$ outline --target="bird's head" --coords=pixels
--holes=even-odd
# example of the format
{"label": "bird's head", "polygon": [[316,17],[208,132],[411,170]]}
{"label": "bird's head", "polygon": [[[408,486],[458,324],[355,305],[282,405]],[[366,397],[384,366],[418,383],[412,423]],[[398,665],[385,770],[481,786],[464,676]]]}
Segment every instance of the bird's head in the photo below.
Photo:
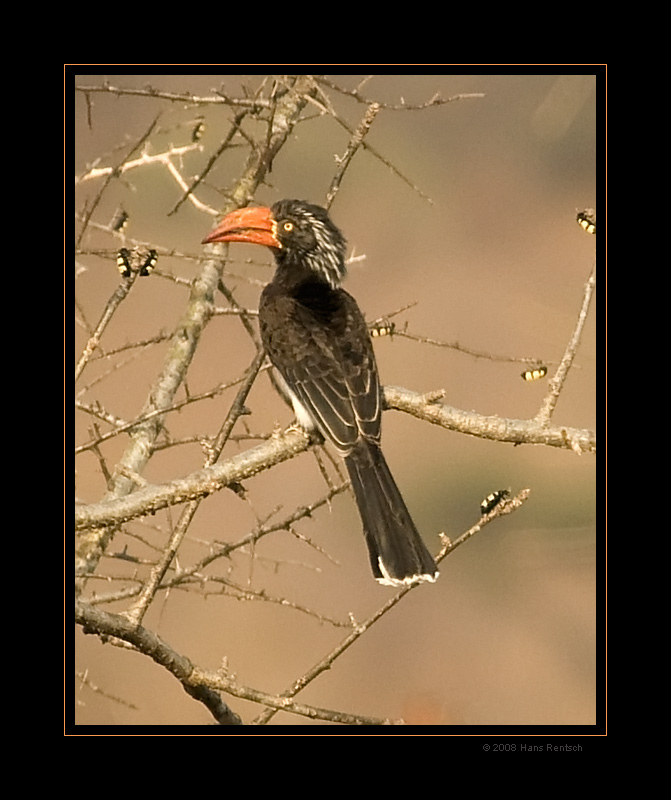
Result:
{"label": "bird's head", "polygon": [[215,229],[204,239],[202,243],[229,242],[244,242],[264,245],[272,248],[278,265],[290,269],[307,270],[334,288],[338,286],[345,276],[345,257],[346,239],[330,219],[324,208],[299,200],[282,200],[269,207],[250,207],[239,209],[227,215]]}

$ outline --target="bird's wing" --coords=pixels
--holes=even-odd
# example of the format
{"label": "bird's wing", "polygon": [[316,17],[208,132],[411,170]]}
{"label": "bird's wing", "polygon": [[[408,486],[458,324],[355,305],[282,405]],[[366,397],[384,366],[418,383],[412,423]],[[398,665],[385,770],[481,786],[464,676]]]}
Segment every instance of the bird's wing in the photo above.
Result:
{"label": "bird's wing", "polygon": [[311,287],[309,299],[280,292],[270,283],[262,295],[259,313],[262,337],[271,361],[281,375],[292,395],[292,402],[298,401],[319,431],[343,453],[347,453],[362,436],[371,441],[379,441],[382,408],[379,380],[371,341],[365,321],[353,298],[343,290],[321,292],[319,285]]}

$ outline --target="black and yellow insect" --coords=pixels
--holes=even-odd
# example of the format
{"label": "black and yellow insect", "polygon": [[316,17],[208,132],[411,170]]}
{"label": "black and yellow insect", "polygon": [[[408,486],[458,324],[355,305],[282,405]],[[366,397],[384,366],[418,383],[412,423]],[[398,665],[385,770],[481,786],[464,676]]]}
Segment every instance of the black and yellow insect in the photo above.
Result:
{"label": "black and yellow insect", "polygon": [[114,232],[121,232],[125,228],[127,224],[129,219],[129,215],[126,211],[121,208],[119,208],[115,214],[110,226]]}
{"label": "black and yellow insect", "polygon": [[578,212],[576,219],[581,228],[587,232],[587,233],[595,235],[596,231],[596,215],[593,209],[585,209],[585,210]]}
{"label": "black and yellow insect", "polygon": [[119,271],[123,278],[128,278],[133,271],[137,271],[140,276],[148,276],[154,268],[157,262],[158,256],[156,250],[143,248],[136,248],[132,251],[127,248],[121,248],[118,252],[116,262]]}
{"label": "black and yellow insect", "polygon": [[370,329],[370,334],[373,338],[391,335],[396,331],[396,323],[388,321],[384,321],[380,323],[372,325]]}
{"label": "black and yellow insect", "polygon": [[205,128],[204,122],[199,121],[195,126],[192,131],[192,142],[196,143],[202,138]]}
{"label": "black and yellow insect", "polygon": [[489,513],[498,505],[510,495],[510,491],[507,489],[500,489],[502,490],[497,490],[491,493],[481,502],[480,506],[481,514],[485,515]]}
{"label": "black and yellow insect", "polygon": [[150,249],[148,253],[142,262],[140,266],[139,271],[140,276],[148,276],[154,268],[157,262],[158,257],[156,250]]}
{"label": "black and yellow insect", "polygon": [[117,258],[117,266],[122,277],[127,278],[131,276],[131,252],[126,248],[122,248],[118,251]]}
{"label": "black and yellow insect", "polygon": [[535,381],[545,377],[547,375],[548,369],[546,366],[538,366],[531,369],[525,371],[521,373],[521,377],[526,381]]}

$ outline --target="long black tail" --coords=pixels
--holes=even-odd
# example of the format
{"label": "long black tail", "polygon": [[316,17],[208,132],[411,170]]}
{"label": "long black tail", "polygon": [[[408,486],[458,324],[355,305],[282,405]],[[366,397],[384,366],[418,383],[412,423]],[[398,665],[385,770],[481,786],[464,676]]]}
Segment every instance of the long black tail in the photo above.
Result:
{"label": "long black tail", "polygon": [[379,446],[362,439],[345,459],[361,518],[373,573],[376,579],[382,584],[394,586],[408,585],[425,581],[434,582],[439,574],[434,560],[426,548],[414,524]]}

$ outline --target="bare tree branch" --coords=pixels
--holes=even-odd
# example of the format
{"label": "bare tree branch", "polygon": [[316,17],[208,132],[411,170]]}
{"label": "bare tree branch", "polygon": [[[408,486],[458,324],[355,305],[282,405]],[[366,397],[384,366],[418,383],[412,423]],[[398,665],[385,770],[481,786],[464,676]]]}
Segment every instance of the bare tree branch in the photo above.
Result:
{"label": "bare tree branch", "polygon": [[218,692],[222,691],[236,697],[309,718],[354,725],[375,725],[402,724],[401,720],[369,717],[310,706],[293,702],[290,698],[280,697],[241,685],[222,673],[210,673],[195,667],[190,660],[177,652],[151,631],[119,614],[112,614],[77,600],[75,607],[75,621],[82,626],[84,633],[95,633],[103,638],[114,637],[127,642],[165,668],[178,679],[189,695],[205,705],[218,723],[224,725],[240,725],[243,721],[220,698]]}
{"label": "bare tree branch", "polygon": [[[206,496],[220,489],[248,478],[307,450],[311,440],[299,430],[291,428],[285,432],[220,464],[204,468],[167,484],[148,486],[121,498],[105,500],[99,503],[77,507],[75,511],[75,530],[84,530],[97,526],[117,525],[166,507]],[[399,387],[384,387],[384,397],[387,408],[399,410],[446,429],[487,439],[515,444],[542,444],[583,453],[596,453],[596,435],[593,431],[564,427],[549,427],[532,420],[516,420],[467,412],[439,403],[443,390],[421,395]]]}
{"label": "bare tree branch", "polygon": [[[358,715],[296,703],[293,698],[323,673],[332,668],[335,661],[378,621],[396,606],[408,593],[417,589],[416,585],[402,588],[363,623],[355,625],[353,631],[334,649],[282,694],[274,695],[241,685],[224,673],[210,673],[195,667],[190,660],[179,654],[157,636],[126,615],[110,614],[78,600],[75,606],[75,620],[84,627],[84,633],[94,633],[104,638],[115,637],[129,643],[167,669],[181,682],[187,692],[206,706],[220,724],[240,724],[240,720],[216,694],[221,691],[236,697],[265,705],[267,709],[252,724],[266,724],[278,710],[315,719],[351,725],[377,725],[402,724],[404,720],[396,720]],[[520,507],[529,495],[528,489],[502,504],[467,531],[453,543],[446,539],[436,559],[438,563],[481,529],[499,516],[510,513]]]}
{"label": "bare tree branch", "polygon": [[307,449],[311,442],[301,430],[292,429],[221,463],[201,469],[184,478],[174,480],[160,486],[149,486],[119,497],[106,499],[99,503],[75,508],[75,528],[82,531],[121,524],[130,520],[172,505],[202,498],[222,488],[242,481],[273,465],[278,464]]}
{"label": "bare tree branch", "polygon": [[141,148],[151,135],[158,121],[158,117],[156,117],[145,132],[133,146],[127,155],[119,161],[117,165],[111,168],[107,174],[104,183],[95,199],[83,216],[83,223],[77,239],[75,243],[75,248],[78,248],[87,229],[89,222],[99,203],[104,193],[109,186],[112,180],[120,174],[123,166],[132,155]]}
{"label": "bare tree branch", "polygon": [[[143,416],[169,407],[193,357],[202,331],[211,317],[214,291],[220,279],[222,266],[213,259],[205,264],[199,276],[193,281],[190,301],[181,320],[176,329],[164,368],[151,390],[143,411]],[[290,134],[306,102],[304,95],[314,91],[314,86],[308,75],[295,78],[293,89],[278,100],[273,119],[268,149],[263,152],[252,151],[243,173],[232,193],[232,202],[224,211],[247,204],[259,184],[263,179],[275,153],[280,149]],[[163,417],[159,414],[135,428],[132,441],[119,463],[118,475],[111,493],[114,497],[124,496],[131,492],[134,484],[125,475],[129,473],[141,473],[151,453],[153,443],[162,427]],[[109,528],[90,532],[79,540],[77,574],[82,578],[91,573],[109,541],[112,532]]]}
{"label": "bare tree branch", "polygon": [[385,399],[387,407],[403,411],[415,417],[450,430],[496,441],[519,444],[541,444],[571,450],[579,454],[596,452],[596,435],[593,431],[565,426],[548,427],[534,419],[528,420],[508,419],[497,416],[486,416],[460,410],[438,402],[444,394],[443,390],[420,395],[401,388],[386,386],[385,391]]}
{"label": "bare tree branch", "polygon": [[[324,672],[332,668],[335,661],[378,621],[383,617],[411,592],[420,588],[421,584],[416,584],[401,589],[364,622],[355,624],[353,631],[346,637],[328,654],[297,680],[280,696],[288,698],[295,696]],[[442,533],[443,546],[435,559],[438,565],[458,547],[499,516],[511,513],[522,505],[529,496],[529,490],[523,490],[517,496],[495,508],[490,514],[483,518],[452,543]],[[254,720],[253,724],[266,724],[280,708],[274,707],[265,711]]]}
{"label": "bare tree branch", "polygon": [[96,348],[98,347],[100,340],[107,326],[120,305],[128,295],[138,275],[137,273],[132,273],[129,279],[122,281],[108,301],[98,324],[89,339],[83,351],[76,368],[75,373],[75,382],[77,381]]}
{"label": "bare tree branch", "polygon": [[192,697],[205,705],[219,724],[226,725],[237,725],[242,723],[241,719],[224,703],[216,692],[201,684],[197,684],[190,681],[193,670],[193,666],[189,660],[176,652],[151,631],[138,625],[121,615],[113,614],[92,607],[86,603],[77,600],[75,607],[75,621],[82,626],[84,633],[93,633],[105,637],[116,637],[132,644],[141,652],[147,655],[174,675]]}
{"label": "bare tree branch", "polygon": [[149,86],[144,88],[122,87],[116,87],[104,82],[102,85],[76,86],[75,91],[82,93],[88,98],[95,94],[111,94],[119,96],[132,96],[144,98],[150,97],[180,104],[191,104],[199,106],[216,105],[228,105],[247,108],[253,110],[272,107],[272,101],[261,97],[249,98],[240,98],[228,97],[220,91],[216,94],[205,96],[201,95],[197,96],[187,92],[183,93],[169,92],[158,90]]}
{"label": "bare tree branch", "polygon": [[338,169],[332,181],[326,198],[325,207],[330,208],[342,181],[345,172],[355,154],[361,145],[373,122],[380,108],[379,104],[373,102],[368,108],[361,122],[351,138],[345,153],[338,161]]}
{"label": "bare tree branch", "polygon": [[[425,110],[429,108],[447,104],[460,100],[471,99],[480,99],[486,96],[482,93],[462,93],[446,98],[441,98],[437,92],[429,101],[419,104],[408,104],[404,102],[396,104],[379,103],[380,107],[388,110],[401,111],[410,111]],[[319,83],[333,90],[353,98],[359,102],[370,106],[371,101],[365,98],[359,93],[358,88],[354,90],[349,90],[345,89],[329,79],[325,76],[318,76],[317,79]]]}
{"label": "bare tree branch", "polygon": [[556,372],[549,382],[548,393],[535,419],[540,425],[547,425],[553,413],[561,391],[576,354],[596,283],[596,271],[594,267],[584,288],[583,300],[574,331],[567,345],[564,355]]}

